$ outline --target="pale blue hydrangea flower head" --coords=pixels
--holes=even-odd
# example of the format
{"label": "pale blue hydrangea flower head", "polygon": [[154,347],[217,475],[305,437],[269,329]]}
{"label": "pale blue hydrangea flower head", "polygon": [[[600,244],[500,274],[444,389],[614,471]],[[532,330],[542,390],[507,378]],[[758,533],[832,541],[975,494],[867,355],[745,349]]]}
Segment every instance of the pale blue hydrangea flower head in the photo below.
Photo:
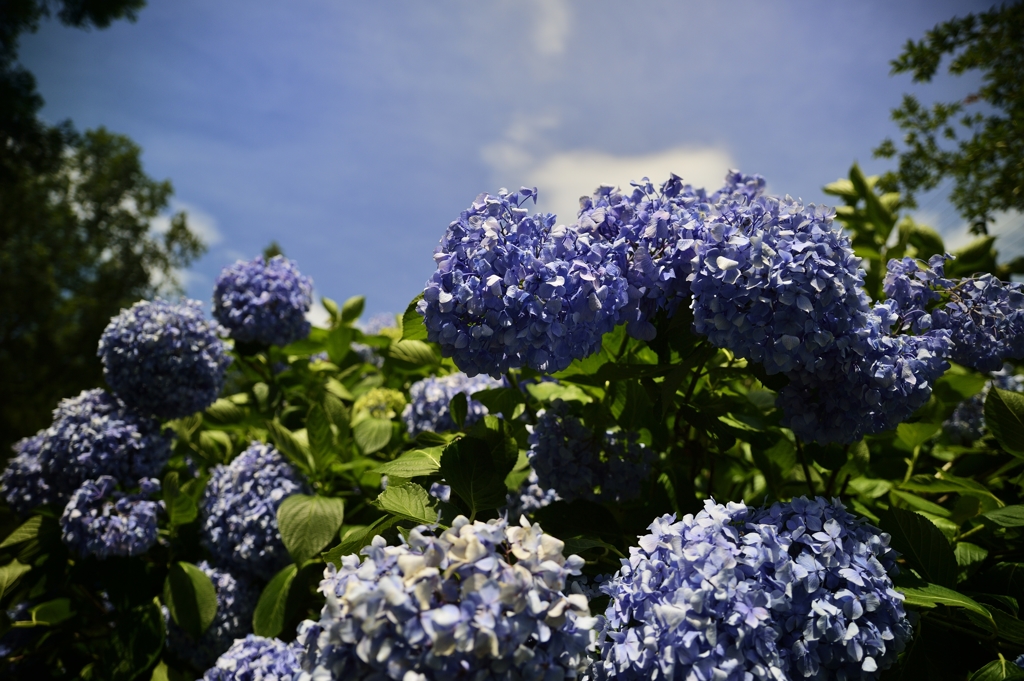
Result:
{"label": "pale blue hydrangea flower head", "polygon": [[585,596],[564,594],[567,576],[578,574],[583,562],[578,556],[563,557],[563,543],[530,523],[509,524],[504,520],[471,523],[460,515],[448,530],[437,534],[422,526],[410,532],[407,543],[389,547],[381,536],[363,550],[364,560],[354,555],[344,556],[340,567],[329,565],[320,588],[327,600],[319,622],[305,621],[298,630],[304,648],[303,667],[312,679],[452,681],[459,679],[492,679],[496,681],[526,681],[577,678],[589,664],[586,652],[596,620],[590,617]]}
{"label": "pale blue hydrangea flower head", "polygon": [[914,331],[920,333],[930,329],[949,329],[954,348],[949,357],[952,361],[983,371],[999,371],[1006,359],[1024,359],[1024,284],[1003,282],[988,273],[956,280],[945,277],[944,270],[945,260],[953,258],[949,254],[932,256],[927,265],[910,258],[890,261],[883,286],[896,311],[911,324]]}
{"label": "pale blue hydrangea flower head", "polygon": [[639,442],[636,434],[618,431],[597,434],[571,413],[567,402],[557,399],[540,414],[528,437],[530,448],[527,454],[541,490],[553,490],[559,498],[569,501],[576,499],[622,502],[638,497],[642,490],[642,485],[648,476],[653,452]]}
{"label": "pale blue hydrangea flower head", "polygon": [[[504,381],[493,379],[485,375],[479,375],[471,378],[460,371],[446,376],[438,377],[429,377],[413,383],[409,390],[409,403],[405,406],[402,417],[411,438],[422,432],[443,432],[455,429],[456,425],[449,412],[449,402],[457,394],[462,393],[468,397],[477,391],[503,387]],[[466,426],[472,425],[489,412],[481,402],[469,399],[467,403],[468,408],[465,421]]]}
{"label": "pale blue hydrangea flower head", "polygon": [[497,378],[511,368],[529,367],[546,374],[565,369],[573,359],[585,357],[599,349],[601,336],[619,323],[619,310],[628,303],[627,283],[612,245],[601,237],[555,223],[554,214],[529,215],[523,204],[536,197],[536,190],[524,188],[515,193],[481,194],[461,216],[450,224],[434,255],[438,268],[427,283],[418,309],[424,317],[429,339],[440,344],[444,356],[452,357],[458,367],[471,377],[481,373]]}
{"label": "pale blue hydrangea flower head", "polygon": [[778,402],[783,412],[782,423],[805,441],[848,443],[856,441],[865,435],[890,430],[907,419],[929,400],[935,381],[950,367],[946,359],[952,347],[948,330],[931,330],[919,336],[892,334],[892,327],[897,317],[891,311],[891,303],[887,301],[874,307],[851,350],[836,348],[824,354],[814,372],[796,371],[787,374],[791,382],[781,391]]}
{"label": "pale blue hydrangea flower head", "polygon": [[527,479],[519,490],[506,496],[506,506],[499,511],[507,518],[514,520],[525,514],[530,514],[555,502],[562,499],[554,489],[546,489],[540,486],[536,471],[531,469]]}
{"label": "pale blue hydrangea flower head", "polygon": [[266,581],[291,561],[280,537],[276,516],[277,509],[285,498],[296,493],[308,493],[308,486],[273,446],[255,442],[228,465],[219,465],[214,468],[203,496],[201,542],[211,555],[213,564],[237,575],[251,575]]}
{"label": "pale blue hydrangea flower head", "polygon": [[16,455],[8,461],[6,469],[0,476],[0,494],[12,510],[20,516],[28,515],[37,506],[56,502],[59,497],[57,491],[52,488],[43,472],[40,456],[40,452],[45,440],[45,431],[41,431],[35,435],[21,440],[14,444],[12,448]]}
{"label": "pale blue hydrangea flower head", "polygon": [[69,548],[80,556],[93,556],[102,559],[112,556],[138,556],[149,550],[157,541],[159,516],[163,510],[163,502],[148,499],[161,489],[157,479],[144,479],[139,481],[140,492],[133,494],[127,494],[118,490],[115,478],[105,475],[93,480],[86,481],[71,497],[59,521],[62,532],[62,539]]}
{"label": "pale blue hydrangea flower head", "polygon": [[723,681],[762,679],[825,678],[873,680],[896,660],[912,633],[902,606],[902,596],[894,591],[889,572],[895,573],[895,553],[888,548],[888,536],[847,513],[838,501],[798,499],[760,510],[734,503],[722,506],[708,499],[702,512],[679,519],[667,515],[655,521],[616,574],[600,588],[610,597],[600,661],[595,667],[596,679],[719,679]]}
{"label": "pale blue hydrangea flower head", "polygon": [[215,401],[223,385],[226,368],[230,362],[222,340],[218,337],[216,325],[205,318],[199,300],[184,300],[180,303],[171,303],[159,299],[152,301],[140,301],[113,318],[101,336],[98,352],[104,366],[104,377],[115,393],[132,409],[167,419],[180,418],[204,409]]}
{"label": "pale blue hydrangea flower head", "polygon": [[250,634],[243,638],[237,639],[232,646],[217,659],[216,664],[205,672],[202,681],[299,681],[301,670],[299,663],[299,657],[301,650],[295,643],[287,644],[276,638],[270,639]]}
{"label": "pale blue hydrangea flower head", "polygon": [[1012,365],[1005,364],[999,372],[992,372],[990,381],[983,387],[982,391],[957,405],[950,417],[943,424],[943,431],[955,444],[969,444],[980,438],[985,432],[984,405],[985,399],[992,388],[1015,392],[1024,392],[1024,375],[1014,375]]}
{"label": "pale blue hydrangea flower head", "polygon": [[791,199],[760,196],[748,202],[741,192],[709,208],[692,281],[694,328],[718,347],[728,348],[738,356],[763,364],[768,374],[813,370],[824,353],[844,349],[855,340],[857,331],[865,327],[870,303],[863,289],[863,271],[846,235],[833,222],[834,212],[823,207],[805,206]]}
{"label": "pale blue hydrangea flower head", "polygon": [[313,281],[300,273],[295,262],[280,255],[267,260],[260,256],[249,262],[239,260],[234,264],[223,269],[216,282],[213,300],[213,316],[229,331],[232,338],[239,342],[263,345],[285,345],[308,336],[311,326],[305,316],[312,304]]}
{"label": "pale blue hydrangea flower head", "polygon": [[258,589],[246,578],[234,576],[228,572],[214,568],[204,560],[197,565],[210,579],[216,589],[217,609],[213,622],[196,642],[169,618],[169,612],[164,608],[167,625],[167,635],[166,644],[169,650],[196,669],[204,670],[214,665],[218,657],[230,648],[235,639],[243,638],[252,630],[252,618],[259,595]]}
{"label": "pale blue hydrangea flower head", "polygon": [[111,476],[121,484],[131,485],[140,479],[158,476],[170,455],[171,433],[163,430],[157,420],[129,409],[119,399],[100,389],[82,391],[79,396],[62,400],[54,411],[54,420],[51,426],[19,444],[24,458],[17,457],[14,461],[41,475],[31,483],[37,492],[46,491],[21,505],[26,510],[38,500],[54,503],[65,503],[72,493],[87,480],[93,480],[105,475]]}

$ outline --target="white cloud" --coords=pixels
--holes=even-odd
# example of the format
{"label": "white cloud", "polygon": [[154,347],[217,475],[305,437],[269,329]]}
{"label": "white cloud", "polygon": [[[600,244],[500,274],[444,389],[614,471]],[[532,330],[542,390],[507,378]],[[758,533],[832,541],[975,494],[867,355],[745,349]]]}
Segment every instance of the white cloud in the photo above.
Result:
{"label": "white cloud", "polygon": [[628,188],[629,182],[648,177],[657,184],[667,179],[670,173],[674,173],[695,186],[715,189],[721,186],[727,170],[736,165],[728,153],[717,148],[676,148],[657,153],[628,156],[618,156],[592,150],[580,150],[553,154],[526,171],[523,176],[526,184],[538,187],[539,206],[558,215],[560,222],[568,222],[574,219],[579,207],[579,197],[591,194],[602,183]]}
{"label": "white cloud", "polygon": [[153,220],[152,229],[161,234],[166,233],[170,228],[172,214],[184,210],[187,214],[188,225],[191,231],[196,234],[206,246],[213,246],[220,243],[223,238],[218,228],[216,219],[205,211],[191,204],[171,199],[171,213],[159,216]]}
{"label": "white cloud", "polygon": [[571,25],[571,12],[567,0],[534,0],[535,14],[535,21],[533,29],[533,38],[534,46],[538,53],[545,56],[555,56],[561,54],[565,51]]}

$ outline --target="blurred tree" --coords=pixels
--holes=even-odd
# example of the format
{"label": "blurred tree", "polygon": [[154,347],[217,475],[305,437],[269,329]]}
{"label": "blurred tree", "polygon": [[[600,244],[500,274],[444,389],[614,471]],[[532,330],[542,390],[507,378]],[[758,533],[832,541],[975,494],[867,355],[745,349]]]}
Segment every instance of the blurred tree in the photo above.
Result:
{"label": "blurred tree", "polygon": [[95,353],[99,336],[112,315],[141,298],[178,291],[174,272],[199,256],[205,247],[188,228],[185,213],[175,214],[161,231],[154,230],[154,220],[166,212],[173,190],[169,182],[157,182],[143,172],[140,148],[127,138],[101,129],[78,134],[69,121],[52,127],[37,116],[43,103],[31,74],[16,62],[19,34],[37,29],[40,20],[54,12],[65,25],[104,27],[117,18],[133,19],[144,0],[0,0],[0,281],[0,425],[0,458],[7,454],[10,443],[47,425],[58,400],[102,383],[102,371]]}
{"label": "blurred tree", "polygon": [[888,138],[875,151],[876,156],[898,159],[898,169],[883,176],[879,184],[885,191],[901,193],[905,204],[913,208],[915,194],[935,188],[944,177],[955,180],[950,199],[976,234],[985,234],[995,211],[1024,211],[1024,78],[1024,2],[1018,2],[936,25],[920,42],[908,41],[901,55],[892,62],[893,74],[912,72],[914,82],[930,83],[946,54],[952,56],[947,71],[955,76],[978,70],[982,78],[982,88],[959,101],[934,103],[929,110],[912,95],[905,94],[901,106],[891,112],[894,120],[904,133],[902,151]]}

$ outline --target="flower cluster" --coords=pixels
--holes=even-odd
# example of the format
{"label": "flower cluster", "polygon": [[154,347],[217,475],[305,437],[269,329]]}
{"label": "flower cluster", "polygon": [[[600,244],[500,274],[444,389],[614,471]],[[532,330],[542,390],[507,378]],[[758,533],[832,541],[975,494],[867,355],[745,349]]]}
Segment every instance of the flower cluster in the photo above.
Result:
{"label": "flower cluster", "polygon": [[600,660],[594,671],[597,679],[687,678],[732,680],[807,678],[874,679],[896,660],[912,633],[902,606],[902,596],[894,590],[888,573],[895,572],[895,553],[887,547],[888,537],[847,512],[838,501],[798,499],[759,510],[733,503],[723,506],[708,499],[702,512],[678,521],[671,515],[656,520],[618,572],[600,588],[610,596]]}
{"label": "flower cluster", "polygon": [[217,278],[213,301],[213,314],[237,342],[265,345],[284,345],[304,338],[310,333],[310,324],[305,317],[312,304],[312,281],[298,271],[296,263],[279,255],[267,260],[260,256],[250,262],[240,261],[225,268]]}
{"label": "flower cluster", "polygon": [[440,344],[444,356],[453,358],[457,366],[471,377],[483,372],[497,378],[511,368],[528,367],[548,373],[566,368],[573,359],[585,357],[599,348],[601,336],[619,322],[619,310],[628,303],[627,283],[621,268],[622,257],[612,253],[614,244],[573,227],[556,226],[553,214],[529,215],[522,204],[536,197],[535,190],[524,188],[515,193],[481,194],[461,216],[450,224],[435,254],[437,270],[428,282],[418,309],[424,317],[429,339]]}
{"label": "flower cluster", "polygon": [[554,489],[546,489],[540,486],[536,471],[531,470],[524,484],[517,492],[508,494],[506,498],[506,505],[502,511],[507,518],[514,520],[525,514],[530,514],[555,502],[562,499]]}
{"label": "flower cluster", "polygon": [[219,465],[214,468],[202,502],[203,519],[200,540],[213,558],[214,564],[237,575],[252,575],[262,580],[268,580],[290,560],[279,534],[276,513],[283,499],[292,494],[308,492],[306,485],[273,447],[256,441],[228,465]]}
{"label": "flower cluster", "polygon": [[91,555],[101,559],[113,556],[135,556],[143,554],[156,543],[158,535],[158,515],[163,509],[163,502],[147,500],[161,488],[157,479],[143,479],[138,482],[140,490],[137,494],[126,494],[117,490],[117,481],[112,476],[104,475],[94,480],[86,481],[71,497],[60,519],[63,542],[81,557]]}
{"label": "flower cluster", "polygon": [[300,649],[295,643],[287,644],[277,639],[270,639],[250,634],[243,638],[237,639],[231,647],[217,659],[216,664],[205,672],[202,681],[298,681],[301,671],[299,664]]}
{"label": "flower cluster", "polygon": [[140,479],[158,475],[170,455],[170,432],[162,431],[158,421],[128,409],[121,401],[100,389],[85,391],[76,397],[62,400],[55,411],[53,424],[30,438],[23,439],[15,445],[16,456],[3,474],[0,490],[13,509],[22,514],[43,503],[65,503],[73,492],[84,482],[111,475],[118,483],[131,484]]}
{"label": "flower cluster", "polygon": [[390,419],[395,417],[402,412],[406,404],[405,396],[400,391],[388,388],[372,388],[359,396],[353,404],[353,413],[363,412],[374,418]]}
{"label": "flower cluster", "polygon": [[889,331],[895,319],[886,303],[874,308],[867,327],[859,332],[859,340],[844,350],[827,355],[822,365],[812,372],[793,372],[788,375],[790,382],[780,393],[778,403],[783,412],[782,424],[806,441],[833,442],[853,442],[868,434],[890,430],[908,418],[929,400],[934,382],[950,367],[946,359],[952,348],[947,330],[930,331],[920,336],[892,335]]}
{"label": "flower cluster", "polygon": [[16,454],[8,463],[6,468],[0,477],[0,494],[14,512],[22,516],[28,515],[37,506],[56,502],[59,497],[57,491],[51,486],[43,472],[39,454],[45,442],[45,430],[35,435],[18,441],[12,448]]}
{"label": "flower cluster", "polygon": [[303,668],[314,678],[372,679],[453,681],[457,679],[485,678],[499,681],[573,678],[588,665],[586,652],[596,620],[591,618],[583,595],[564,595],[566,577],[578,574],[583,562],[578,556],[563,557],[563,543],[523,520],[518,526],[502,520],[472,523],[460,516],[438,537],[422,526],[409,532],[407,543],[389,547],[381,536],[363,550],[365,561],[354,555],[344,556],[340,567],[329,565],[320,588],[327,600],[319,621],[300,624],[299,639],[304,645]]}
{"label": "flower cluster", "polygon": [[729,201],[714,205],[706,218],[692,285],[694,328],[717,346],[728,348],[740,357],[762,363],[769,374],[812,370],[821,356],[841,344],[849,342],[852,334],[867,325],[868,299],[862,288],[863,276],[847,237],[832,225],[832,212],[813,206],[806,207],[791,199],[760,197],[751,202]]}
{"label": "flower cluster", "polygon": [[984,406],[985,399],[992,388],[1015,392],[1024,392],[1024,375],[1014,375],[1012,367],[1007,363],[999,372],[993,372],[990,380],[977,395],[971,397],[957,405],[950,417],[943,424],[943,432],[954,442],[960,444],[969,444],[982,436],[985,431]]}
{"label": "flower cluster", "polygon": [[[456,426],[449,412],[449,403],[456,394],[462,393],[468,397],[477,391],[502,387],[504,383],[484,375],[469,378],[466,374],[460,372],[441,377],[429,377],[412,384],[409,390],[410,401],[403,411],[402,416],[410,436],[414,437],[421,432],[442,432],[454,429]],[[469,398],[465,426],[471,425],[488,413],[487,408],[479,402]]]}
{"label": "flower cluster", "polygon": [[196,669],[203,670],[213,666],[219,656],[226,651],[236,639],[243,638],[251,629],[252,616],[259,596],[258,590],[246,578],[237,578],[225,571],[211,567],[205,560],[197,565],[210,579],[216,591],[217,609],[212,623],[198,640],[194,640],[184,631],[169,619],[169,611],[164,607],[167,624],[167,647],[181,660],[186,662]]}
{"label": "flower cluster", "polygon": [[533,427],[528,439],[530,446],[528,456],[540,490],[553,490],[558,497],[569,501],[577,499],[625,501],[639,496],[642,484],[648,477],[652,452],[638,441],[636,434],[617,431],[597,435],[578,418],[570,413],[568,403],[555,399],[548,409],[538,415],[538,422]]}
{"label": "flower cluster", "polygon": [[945,260],[953,258],[948,255],[934,255],[926,265],[910,258],[890,261],[883,288],[898,313],[918,332],[929,329],[946,329],[950,331],[954,348],[950,357],[955,362],[984,371],[999,371],[1005,359],[1024,359],[1024,284],[1002,282],[989,274],[957,280],[946,278],[944,272]]}
{"label": "flower cluster", "polygon": [[141,301],[114,317],[104,331],[99,343],[98,354],[104,364],[104,377],[115,393],[134,410],[168,419],[180,418],[204,409],[215,401],[223,385],[226,368],[230,361],[223,343],[216,333],[216,325],[205,319],[199,301],[188,300],[175,304],[158,299],[154,301]]}

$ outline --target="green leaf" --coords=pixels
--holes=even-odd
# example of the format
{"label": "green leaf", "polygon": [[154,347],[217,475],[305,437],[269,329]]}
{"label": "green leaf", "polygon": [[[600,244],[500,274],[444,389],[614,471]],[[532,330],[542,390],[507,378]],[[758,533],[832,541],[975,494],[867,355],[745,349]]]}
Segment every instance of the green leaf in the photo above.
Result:
{"label": "green leaf", "polygon": [[417,366],[424,366],[437,364],[439,360],[431,345],[424,341],[402,339],[391,344],[388,349],[389,356],[393,359]]}
{"label": "green leaf", "polygon": [[591,549],[600,548],[606,552],[610,552],[618,556],[622,556],[622,553],[614,546],[596,537],[584,536],[581,535],[564,540],[563,554],[567,557],[571,555],[579,555]]}
{"label": "green leaf", "polygon": [[229,399],[219,398],[205,410],[205,414],[222,423],[234,423],[245,419],[245,411]]}
{"label": "green leaf", "polygon": [[307,474],[312,473],[314,469],[311,454],[307,448],[296,438],[294,434],[275,419],[266,423],[267,428],[274,445],[294,464]]}
{"label": "green leaf", "polygon": [[1003,681],[1020,680],[1024,679],[1024,670],[1021,670],[1016,664],[1001,657],[1000,659],[989,663],[971,675],[969,681]]}
{"label": "green leaf", "polygon": [[37,605],[30,609],[31,618],[34,624],[46,626],[54,626],[70,618],[76,614],[71,607],[70,599],[66,598],[58,598]]}
{"label": "green leaf", "polygon": [[941,477],[926,475],[913,475],[910,480],[901,484],[900,488],[905,490],[935,494],[953,492],[963,495],[973,496],[988,502],[993,506],[1004,506],[1005,504],[983,485],[973,480],[952,475],[940,470],[936,475]]}
{"label": "green leaf", "polygon": [[4,596],[20,577],[31,570],[31,566],[23,564],[16,559],[10,563],[0,568],[0,599]]}
{"label": "green leaf", "polygon": [[438,515],[437,500],[429,495],[426,489],[415,483],[409,483],[398,485],[389,485],[377,498],[373,503],[379,508],[392,514],[424,524],[433,524],[438,522]]}
{"label": "green leaf", "polygon": [[954,550],[955,556],[959,569],[959,578],[961,582],[976,572],[988,555],[989,551],[981,546],[965,541],[957,542]]}
{"label": "green leaf", "polygon": [[525,403],[525,397],[520,390],[513,388],[494,388],[479,391],[471,395],[472,399],[484,405],[490,414],[499,415],[506,419],[512,419],[518,405]]}
{"label": "green leaf", "polygon": [[333,441],[333,434],[330,421],[323,407],[318,404],[313,404],[309,410],[306,421],[307,435],[310,447],[310,451],[317,470],[323,471],[330,462],[336,458],[336,453]]}
{"label": "green leaf", "polygon": [[1003,527],[1019,527],[1024,526],[1024,505],[1011,505],[984,512],[982,516]]}
{"label": "green leaf", "polygon": [[911,450],[915,449],[925,443],[941,429],[941,424],[933,423],[900,423],[897,428],[897,437],[902,442]]}
{"label": "green leaf", "polygon": [[283,542],[296,563],[301,564],[315,555],[328,544],[341,527],[344,517],[344,501],[339,498],[293,494],[283,500],[277,511],[277,518],[279,529]]}
{"label": "green leaf", "polygon": [[212,623],[217,611],[217,602],[216,591],[209,577],[197,566],[190,563],[179,561],[171,565],[165,580],[163,599],[170,612],[172,619],[187,633],[194,639],[198,639]]}
{"label": "green leaf", "polygon": [[433,475],[440,470],[440,460],[444,446],[439,446],[426,449],[413,450],[404,454],[399,458],[375,468],[374,472],[396,477],[408,479],[421,476]]}
{"label": "green leaf", "polygon": [[427,330],[424,323],[423,317],[417,310],[417,305],[423,297],[421,293],[411,301],[404,312],[402,319],[402,340],[427,340]]}
{"label": "green leaf", "polygon": [[917,511],[922,511],[940,517],[947,518],[951,517],[951,511],[935,503],[913,494],[898,490],[891,490],[891,494],[906,502],[911,508]]}
{"label": "green leaf", "polygon": [[463,428],[468,412],[468,399],[466,395],[460,392],[453,396],[449,402],[449,411],[452,419],[459,428]]}
{"label": "green leaf", "polygon": [[560,383],[552,382],[544,382],[540,383],[527,385],[527,392],[538,401],[545,402],[557,399],[561,399],[565,401],[579,401],[585,403],[590,403],[593,399],[577,386],[573,385],[564,385]]}
{"label": "green leaf", "polygon": [[348,555],[358,554],[359,550],[370,544],[373,538],[392,528],[404,519],[393,515],[388,515],[379,519],[370,526],[355,531],[345,536],[340,544],[321,555],[325,563],[332,563],[337,567],[341,567],[341,557]]}
{"label": "green leaf", "polygon": [[256,606],[253,618],[253,631],[257,636],[274,637],[279,635],[284,628],[288,595],[298,570],[296,564],[292,564],[279,571],[262,592]]}
{"label": "green leaf", "polygon": [[198,508],[192,497],[183,493],[179,487],[179,476],[177,472],[171,471],[165,476],[162,488],[166,511],[172,526],[177,526],[189,523],[196,519],[198,512]]}
{"label": "green leaf", "polygon": [[518,459],[518,448],[513,440],[499,434],[490,441],[475,437],[465,437],[451,443],[444,449],[441,459],[441,473],[456,495],[468,505],[472,517],[480,510],[499,508],[505,504],[507,490],[505,479]]}
{"label": "green leaf", "polygon": [[368,455],[377,452],[387,446],[392,436],[392,422],[388,419],[370,417],[358,422],[353,429],[353,436],[356,443],[363,452]]}
{"label": "green leaf", "polygon": [[880,514],[880,527],[891,535],[890,546],[900,552],[910,567],[916,570],[926,580],[935,584],[951,588],[956,585],[958,568],[954,554],[942,532],[930,521],[916,513],[895,507],[891,507]]}
{"label": "green leaf", "polygon": [[989,392],[984,404],[984,413],[986,426],[1007,452],[1018,455],[1024,455],[1024,395],[994,388]]}
{"label": "green leaf", "polygon": [[[329,392],[324,396],[323,403],[323,409],[328,419],[338,430],[338,435],[341,441],[343,441],[348,438],[350,431],[350,417],[348,409],[338,396]],[[341,384],[335,380],[335,383]]]}
{"label": "green leaf", "polygon": [[350,324],[356,320],[362,315],[365,305],[365,297],[361,296],[354,296],[346,300],[343,304],[341,310],[341,319],[344,324]]}
{"label": "green leaf", "polygon": [[340,365],[349,352],[354,332],[349,326],[338,326],[330,330],[325,343],[328,355],[333,364]]}
{"label": "green leaf", "polygon": [[935,584],[927,584],[921,587],[896,587],[906,598],[905,605],[929,609],[940,605],[965,609],[980,615],[991,623],[993,629],[995,627],[991,614],[988,609],[974,600],[954,590]]}
{"label": "green leaf", "polygon": [[30,518],[17,528],[0,543],[0,549],[34,539],[38,536],[40,527],[43,521],[43,517],[38,515]]}

